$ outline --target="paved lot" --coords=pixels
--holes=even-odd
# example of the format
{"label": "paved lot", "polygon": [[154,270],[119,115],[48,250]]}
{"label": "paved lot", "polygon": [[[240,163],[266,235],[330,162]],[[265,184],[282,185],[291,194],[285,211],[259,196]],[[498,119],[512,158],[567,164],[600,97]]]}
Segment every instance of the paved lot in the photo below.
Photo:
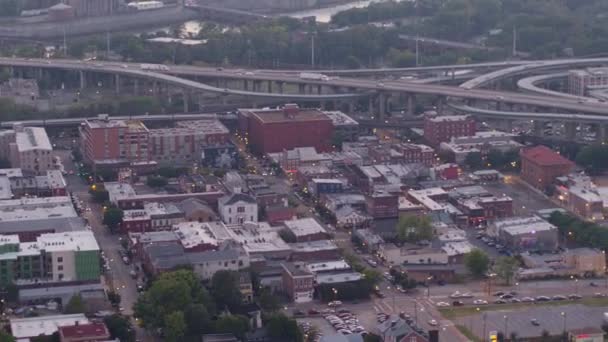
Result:
{"label": "paved lot", "polygon": [[[589,327],[594,327],[601,328],[603,320],[603,313],[608,311],[608,307],[590,307],[579,304],[570,304],[572,305],[554,306],[529,306],[519,309],[503,310],[486,312],[456,319],[457,324],[463,325],[474,333],[476,336],[481,337],[484,331],[484,319],[486,336],[491,331],[505,331],[506,327],[507,336],[514,331],[521,337],[525,338],[530,337],[540,336],[543,330],[547,330],[552,335],[557,335],[567,330]],[[536,319],[540,324],[538,327],[531,324],[531,319]]]}
{"label": "paved lot", "polygon": [[544,197],[528,188],[528,187],[520,183],[515,176],[507,176],[507,181],[504,183],[489,183],[483,186],[494,195],[501,196],[505,195],[513,198],[513,209],[515,215],[528,215],[533,214],[542,209],[554,208],[557,206]]}

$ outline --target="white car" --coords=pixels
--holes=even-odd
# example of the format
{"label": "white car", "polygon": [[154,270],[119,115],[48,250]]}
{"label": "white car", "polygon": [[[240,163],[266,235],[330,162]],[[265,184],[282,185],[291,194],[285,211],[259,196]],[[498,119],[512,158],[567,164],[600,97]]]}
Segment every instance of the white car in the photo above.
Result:
{"label": "white car", "polygon": [[467,292],[462,294],[461,293],[460,298],[472,298],[473,296],[473,294],[469,292]]}
{"label": "white car", "polygon": [[473,301],[473,304],[478,305],[484,305],[488,304],[488,301],[486,300],[481,299],[477,299]]}
{"label": "white car", "polygon": [[437,326],[438,324],[438,322],[434,319],[432,319],[428,321],[428,324],[431,326]]}
{"label": "white car", "polygon": [[436,306],[441,307],[446,307],[450,306],[450,304],[446,302],[440,302],[436,303]]}
{"label": "white car", "polygon": [[458,291],[456,291],[449,296],[449,297],[454,299],[459,298],[463,295]]}

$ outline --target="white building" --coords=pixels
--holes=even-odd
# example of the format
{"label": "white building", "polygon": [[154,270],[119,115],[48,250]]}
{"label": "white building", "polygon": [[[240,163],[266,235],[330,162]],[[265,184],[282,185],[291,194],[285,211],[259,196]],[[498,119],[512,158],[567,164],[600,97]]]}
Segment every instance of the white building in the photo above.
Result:
{"label": "white building", "polygon": [[9,160],[13,168],[21,168],[22,170],[32,172],[39,175],[45,174],[48,169],[53,169],[54,165],[53,156],[53,149],[46,132],[44,128],[38,127],[15,127],[14,141],[10,143],[9,152],[10,156]]}
{"label": "white building", "polygon": [[221,219],[224,223],[229,225],[242,224],[245,222],[258,222],[258,205],[255,199],[249,195],[237,192],[235,193],[226,195],[218,199],[218,207]]}
{"label": "white building", "polygon": [[67,315],[57,315],[37,317],[21,318],[14,318],[10,319],[11,335],[18,341],[30,341],[30,338],[41,336],[49,336],[58,331],[58,328],[64,326],[71,326],[81,324],[89,324],[90,322],[85,316],[84,314],[69,314]]}
{"label": "white building", "polygon": [[284,222],[284,226],[290,231],[291,231],[296,238],[296,241],[299,242],[321,240],[327,239],[329,236],[327,232],[323,226],[322,226],[313,218],[308,217],[299,219],[288,220]]}
{"label": "white building", "polygon": [[378,255],[392,265],[423,264],[448,264],[448,254],[443,250],[407,244],[401,247],[389,243],[379,246]]}

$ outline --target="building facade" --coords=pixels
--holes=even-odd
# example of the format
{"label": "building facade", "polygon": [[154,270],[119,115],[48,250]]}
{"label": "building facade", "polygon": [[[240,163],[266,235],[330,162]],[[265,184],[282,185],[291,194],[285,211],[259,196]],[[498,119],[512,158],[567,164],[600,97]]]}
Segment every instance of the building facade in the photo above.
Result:
{"label": "building facade", "polygon": [[443,142],[449,142],[453,137],[470,136],[475,135],[476,129],[476,124],[472,117],[464,115],[456,115],[452,116],[446,116],[426,117],[424,123],[424,137],[431,145],[436,146]]}
{"label": "building facade", "polygon": [[521,164],[521,178],[531,185],[541,190],[545,190],[547,186],[553,183],[557,177],[563,176],[569,174],[574,167],[574,163],[560,155],[546,146],[541,145],[534,147],[520,150]]}
{"label": "building facade", "polygon": [[322,152],[330,150],[334,127],[331,119],[320,111],[315,109],[301,109],[296,105],[290,104],[278,109],[244,110],[239,110],[239,126],[241,134],[247,138],[253,152],[257,154],[273,153],[300,147],[313,147]]}
{"label": "building facade", "polygon": [[303,268],[297,268],[293,263],[282,263],[283,270],[282,275],[284,291],[291,300],[296,303],[303,303],[312,301],[314,288],[314,274]]}
{"label": "building facade", "polygon": [[148,143],[149,137],[149,131],[141,121],[131,120],[113,120],[106,117],[102,116],[98,119],[85,120],[81,125],[80,130],[80,134],[82,142],[82,150],[84,161],[92,165],[103,164],[110,164],[122,162],[132,163],[135,162],[149,162],[150,156]]}
{"label": "building facade", "polygon": [[249,195],[241,193],[234,193],[222,197],[218,199],[218,207],[220,216],[223,222],[228,225],[237,224],[242,224],[245,222],[258,222],[258,205],[255,199]]}
{"label": "building facade", "polygon": [[4,138],[0,138],[0,142],[5,142],[9,144],[1,148],[5,150],[8,145],[8,160],[13,168],[21,168],[23,171],[37,175],[41,175],[45,174],[47,170],[51,170],[55,168],[53,149],[45,129],[40,127],[23,127],[19,126],[15,127],[14,134],[9,131],[3,134]]}

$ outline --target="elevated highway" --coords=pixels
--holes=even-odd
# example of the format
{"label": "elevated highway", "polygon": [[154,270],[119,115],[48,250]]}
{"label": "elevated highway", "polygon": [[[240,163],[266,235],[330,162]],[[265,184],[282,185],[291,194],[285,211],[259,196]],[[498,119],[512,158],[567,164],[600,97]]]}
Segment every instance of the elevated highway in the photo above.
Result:
{"label": "elevated highway", "polygon": [[[120,120],[139,120],[144,122],[171,121],[199,120],[206,119],[236,120],[236,115],[228,114],[223,115],[213,114],[165,114],[161,115],[146,115],[124,116],[112,116],[109,118]],[[8,121],[0,123],[0,128],[13,128],[17,123],[25,126],[61,127],[68,126],[77,126],[85,120],[98,119],[98,116],[92,116],[90,117],[62,118],[60,119],[41,119],[17,121]]]}
{"label": "elevated highway", "polygon": [[[87,62],[71,60],[0,58],[0,66],[15,66],[37,68],[46,68],[115,74],[161,82],[179,87],[188,91],[214,93],[286,101],[290,100],[315,101],[349,99],[376,94],[402,93],[431,95],[468,100],[477,100],[513,104],[520,104],[543,108],[592,114],[608,115],[608,106],[602,103],[580,102],[574,99],[552,97],[483,89],[476,88],[495,79],[509,75],[559,67],[587,65],[594,65],[608,62],[608,58],[551,61],[513,67],[475,78],[459,87],[431,84],[424,84],[405,81],[380,81],[341,77],[335,77],[328,80],[315,80],[303,79],[293,73],[260,70],[253,72],[230,69],[199,68],[190,66],[171,66],[161,72],[141,70],[139,64],[103,62]],[[189,75],[217,79],[281,82],[297,84],[324,86],[346,89],[347,93],[323,94],[292,94],[231,89],[213,86],[175,76],[181,73],[189,73]]]}

